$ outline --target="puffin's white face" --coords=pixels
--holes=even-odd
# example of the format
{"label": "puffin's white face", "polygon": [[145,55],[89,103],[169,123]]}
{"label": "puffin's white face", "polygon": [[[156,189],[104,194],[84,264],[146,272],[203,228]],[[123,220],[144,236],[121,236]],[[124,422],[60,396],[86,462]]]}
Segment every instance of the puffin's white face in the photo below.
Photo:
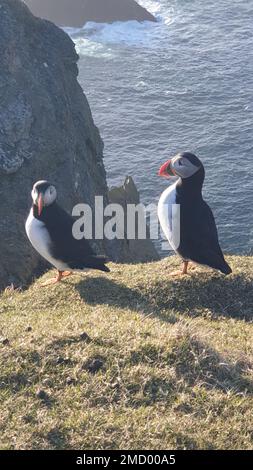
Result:
{"label": "puffin's white face", "polygon": [[42,180],[34,184],[31,195],[32,195],[33,202],[37,207],[38,205],[38,211],[39,215],[40,215],[43,209],[43,207],[45,207],[49,206],[54,203],[57,197],[57,192],[55,187],[46,181]]}
{"label": "puffin's white face", "polygon": [[163,164],[159,171],[159,175],[166,178],[170,178],[176,176],[184,179],[188,178],[192,176],[199,171],[202,166],[202,164],[198,158],[194,155],[189,153],[182,153],[184,154],[179,154],[174,157],[170,160]]}

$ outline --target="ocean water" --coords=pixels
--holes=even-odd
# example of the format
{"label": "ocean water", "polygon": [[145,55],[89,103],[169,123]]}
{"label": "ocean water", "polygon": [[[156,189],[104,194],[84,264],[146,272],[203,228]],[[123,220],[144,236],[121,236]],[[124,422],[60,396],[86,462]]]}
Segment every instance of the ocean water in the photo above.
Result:
{"label": "ocean water", "polygon": [[105,143],[105,163],[109,186],[121,185],[126,175],[130,175],[134,178],[145,204],[155,203],[168,183],[157,176],[157,171],[162,163],[179,151],[189,150],[196,153],[205,165],[206,173],[204,195],[214,212],[219,231],[222,248],[229,253],[249,253],[253,247],[253,13],[253,0],[210,0],[206,2],[199,0],[140,0],[139,2],[157,16],[159,22],[155,24],[147,22],[140,24],[136,22],[118,23],[111,25],[90,23],[80,30],[68,30],[80,55],[80,82],[88,98],[96,124],[99,128]]}

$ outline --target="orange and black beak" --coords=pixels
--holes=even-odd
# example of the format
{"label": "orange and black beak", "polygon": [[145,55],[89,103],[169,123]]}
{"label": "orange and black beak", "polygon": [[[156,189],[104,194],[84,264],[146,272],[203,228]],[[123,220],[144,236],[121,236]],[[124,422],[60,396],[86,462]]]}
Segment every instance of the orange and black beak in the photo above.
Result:
{"label": "orange and black beak", "polygon": [[38,199],[38,215],[40,216],[42,212],[43,208],[43,198],[41,193],[40,192]]}
{"label": "orange and black beak", "polygon": [[158,173],[159,176],[163,177],[168,178],[172,177],[177,176],[173,169],[171,165],[171,160],[169,160],[163,164],[160,169]]}

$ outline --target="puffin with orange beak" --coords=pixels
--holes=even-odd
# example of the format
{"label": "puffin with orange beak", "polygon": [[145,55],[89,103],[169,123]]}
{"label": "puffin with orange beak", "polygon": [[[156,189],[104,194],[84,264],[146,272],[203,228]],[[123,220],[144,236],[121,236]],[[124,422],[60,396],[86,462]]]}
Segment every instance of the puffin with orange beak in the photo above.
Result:
{"label": "puffin with orange beak", "polygon": [[42,285],[54,284],[60,281],[65,277],[70,275],[75,271],[86,271],[92,269],[108,272],[110,271],[106,265],[107,259],[103,256],[97,256],[93,251],[88,241],[83,238],[80,240],[75,239],[73,235],[72,230],[75,219],[57,204],[57,192],[55,187],[48,182],[43,180],[34,184],[31,195],[33,202],[31,210],[26,222],[26,233],[32,245],[39,254],[58,270],[56,278],[51,279]]}
{"label": "puffin with orange beak", "polygon": [[227,275],[233,271],[225,260],[219,242],[217,229],[214,217],[212,211],[208,205],[204,200],[202,194],[202,189],[205,177],[205,171],[202,162],[193,153],[187,152],[178,154],[163,164],[160,169],[158,175],[167,179],[176,178],[176,181],[164,191],[159,201],[158,208],[158,215],[161,227],[170,245],[181,258],[183,262],[183,271],[171,274],[188,274],[188,266],[190,261],[202,265],[218,270]]}

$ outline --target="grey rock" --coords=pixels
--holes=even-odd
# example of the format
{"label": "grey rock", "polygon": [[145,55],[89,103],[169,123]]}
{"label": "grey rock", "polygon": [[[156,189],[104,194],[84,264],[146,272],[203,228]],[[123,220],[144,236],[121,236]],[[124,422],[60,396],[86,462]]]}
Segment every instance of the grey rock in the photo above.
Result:
{"label": "grey rock", "polygon": [[25,0],[25,2],[33,13],[37,16],[51,21],[60,26],[82,27],[88,21],[107,23],[111,23],[117,21],[127,21],[131,20],[144,21],[156,21],[155,17],[144,8],[138,4],[135,0]]}
{"label": "grey rock", "polygon": [[137,233],[138,229],[138,224],[136,224],[136,229],[135,233],[136,239],[131,240],[127,240],[127,235],[126,231],[127,225],[127,205],[132,204],[136,206],[140,203],[140,196],[132,177],[127,176],[122,187],[115,187],[110,190],[108,194],[109,196],[109,201],[112,203],[121,205],[124,211],[125,217],[125,242],[119,247],[120,251],[118,254],[118,260],[122,262],[128,261],[131,262],[145,262],[156,261],[160,259],[159,255],[152,241],[149,237],[149,230],[148,226],[146,227],[147,239],[138,239]]}

